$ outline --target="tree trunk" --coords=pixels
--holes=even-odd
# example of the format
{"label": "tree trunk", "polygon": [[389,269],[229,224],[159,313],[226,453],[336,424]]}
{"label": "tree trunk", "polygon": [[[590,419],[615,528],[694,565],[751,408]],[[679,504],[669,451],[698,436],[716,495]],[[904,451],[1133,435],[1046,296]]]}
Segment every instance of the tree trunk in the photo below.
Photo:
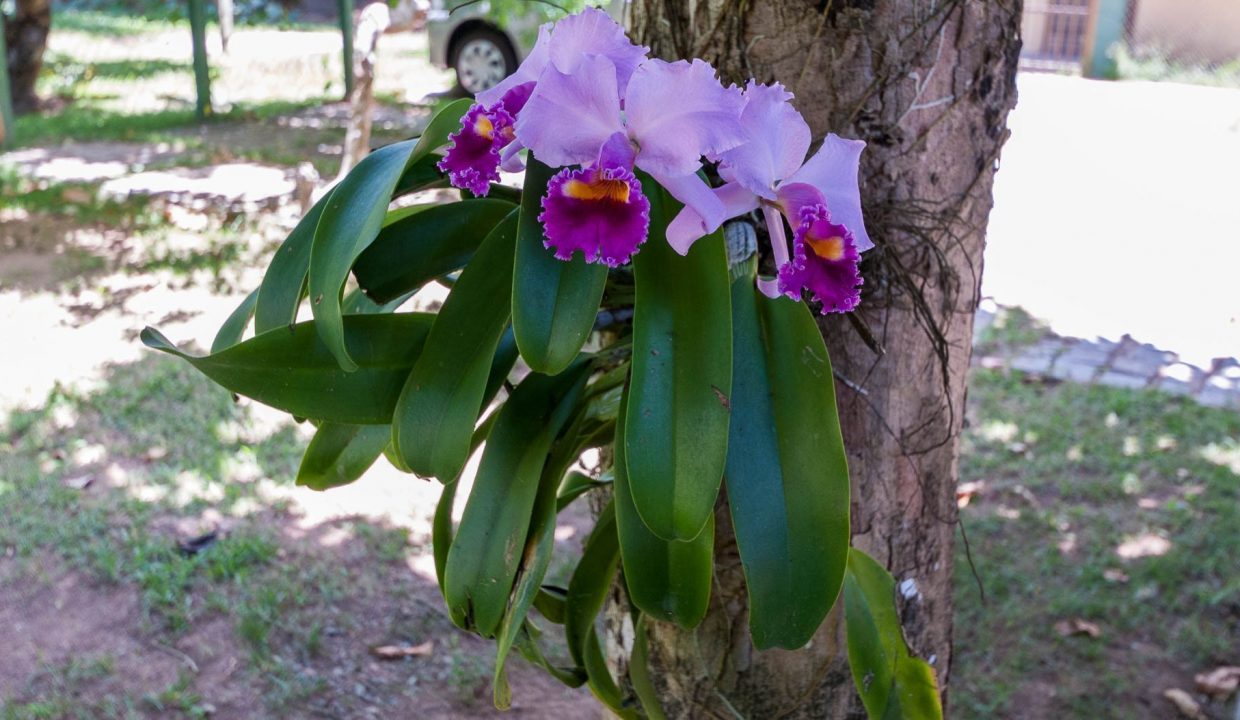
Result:
{"label": "tree trunk", "polygon": [[376,2],[366,6],[360,14],[354,35],[353,90],[348,99],[349,113],[341,165],[336,181],[340,180],[369,153],[374,104],[374,87],[379,37],[384,34],[408,30],[414,26],[417,16],[417,8],[412,0],[401,0],[390,6],[385,2]]}
{"label": "tree trunk", "polygon": [[[1021,0],[635,0],[631,20],[634,39],[667,58],[701,57],[715,64],[727,80],[779,81],[796,94],[795,103],[819,138],[828,131],[868,141],[862,164],[862,190],[868,230],[878,247],[864,261],[865,295],[855,319],[833,316],[820,322],[837,372],[837,398],[852,472],[852,542],[884,563],[902,585],[901,611],[910,647],[933,664],[944,692],[949,687],[952,652],[952,563],[956,508],[954,493],[974,311],[979,293],[985,228],[992,203],[992,182],[1015,94]],[[651,672],[670,718],[864,718],[848,669],[839,604],[807,648],[797,652],[754,650],[749,640],[743,575],[726,510],[717,513],[716,582],[709,616],[693,634],[660,623],[651,633]],[[614,610],[609,615],[612,647],[628,645],[632,637]]]}
{"label": "tree trunk", "polygon": [[18,114],[31,112],[38,109],[38,99],[36,93],[36,82],[41,69],[51,23],[51,0],[17,0],[15,14],[4,18],[10,87],[14,112]]}

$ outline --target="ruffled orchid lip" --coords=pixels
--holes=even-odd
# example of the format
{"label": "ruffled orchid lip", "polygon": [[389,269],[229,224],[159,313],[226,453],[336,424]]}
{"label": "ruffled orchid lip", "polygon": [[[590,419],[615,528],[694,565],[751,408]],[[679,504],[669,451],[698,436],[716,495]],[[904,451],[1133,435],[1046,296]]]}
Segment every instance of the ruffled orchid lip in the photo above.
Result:
{"label": "ruffled orchid lip", "polygon": [[579,250],[586,262],[599,263],[614,267],[627,263],[647,239],[650,204],[634,174],[625,167],[592,167],[580,169],[566,168],[554,176],[548,184],[547,194],[542,200],[543,211],[538,218],[545,231],[545,246],[553,251],[556,258],[567,261]]}
{"label": "ruffled orchid lip", "polygon": [[855,309],[860,300],[860,291],[863,281],[858,269],[860,257],[853,233],[843,225],[834,223],[825,205],[814,205],[801,208],[799,224],[795,232],[793,258],[779,269],[778,289],[790,298],[799,299],[803,291],[808,291],[813,299],[821,303],[821,313],[849,312]]}

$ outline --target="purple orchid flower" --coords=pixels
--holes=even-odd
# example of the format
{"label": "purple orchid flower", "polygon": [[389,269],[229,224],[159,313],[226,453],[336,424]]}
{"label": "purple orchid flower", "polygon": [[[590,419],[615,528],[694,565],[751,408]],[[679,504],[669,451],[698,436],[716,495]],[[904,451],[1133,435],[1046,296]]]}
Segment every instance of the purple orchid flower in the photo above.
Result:
{"label": "purple orchid flower", "polygon": [[[842,312],[854,309],[859,298],[860,277],[856,268],[861,253],[873,247],[864,225],[857,179],[863,141],[847,140],[830,133],[814,155],[802,163],[811,142],[811,130],[789,101],[794,97],[780,85],[764,85],[751,81],[745,90],[746,103],[740,119],[748,141],[716,155],[725,185],[712,191],[725,208],[724,219],[761,209],[769,230],[779,276],[776,280],[759,279],[759,288],[772,298],[780,293],[799,299],[803,288],[823,304],[823,312]],[[683,255],[698,238],[716,230],[722,222],[718,215],[710,217],[687,205],[668,227],[668,242]],[[784,223],[785,216],[794,228],[793,249],[789,254]]]}
{"label": "purple orchid flower", "polygon": [[633,72],[646,58],[648,49],[631,43],[620,26],[604,12],[592,7],[555,23],[540,26],[537,43],[513,75],[476,96],[477,102],[462,119],[462,129],[448,137],[452,143],[438,167],[449,174],[450,183],[478,195],[486,195],[491,182],[499,180],[499,168],[518,172],[523,166],[517,153],[524,147],[515,137],[512,126],[545,70],[550,66],[563,73],[573,73],[587,53],[606,57],[612,62],[621,97]]}
{"label": "purple orchid flower", "polygon": [[645,171],[679,200],[691,206],[703,216],[723,221],[726,208],[698,175],[702,155],[722,153],[745,140],[739,120],[744,98],[736,87],[723,88],[711,66],[702,61],[668,63],[660,60],[648,60],[632,72],[622,95],[620,83],[623,74],[606,56],[587,54],[580,58],[575,72],[565,72],[553,63],[546,68],[515,126],[517,139],[550,166],[581,165],[582,170],[563,169],[549,184],[549,194],[543,201],[546,244],[564,259],[580,248],[587,260],[616,264],[626,262],[647,238],[649,202],[633,174],[634,167]]}

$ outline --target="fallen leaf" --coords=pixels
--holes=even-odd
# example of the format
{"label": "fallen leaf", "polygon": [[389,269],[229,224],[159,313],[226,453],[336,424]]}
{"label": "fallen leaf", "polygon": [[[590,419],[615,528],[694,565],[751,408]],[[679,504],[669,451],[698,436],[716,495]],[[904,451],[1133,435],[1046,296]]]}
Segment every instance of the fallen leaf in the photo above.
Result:
{"label": "fallen leaf", "polygon": [[1200,673],[1195,676],[1196,687],[1200,692],[1225,699],[1240,688],[1240,667],[1234,666],[1221,666],[1207,673]]}
{"label": "fallen leaf", "polygon": [[190,556],[195,555],[213,545],[219,538],[218,530],[213,530],[198,536],[190,538],[184,538],[177,541],[177,548],[185,555]]}
{"label": "fallen leaf", "polygon": [[77,490],[83,490],[90,486],[94,481],[94,475],[90,473],[68,477],[61,482],[66,487]]}
{"label": "fallen leaf", "polygon": [[370,652],[376,657],[383,660],[396,660],[408,657],[418,657],[431,655],[433,648],[433,641],[427,641],[417,645],[386,645],[371,647]]}
{"label": "fallen leaf", "polygon": [[1057,633],[1064,637],[1083,635],[1093,638],[1097,638],[1101,635],[1101,631],[1098,625],[1080,618],[1073,618],[1066,620],[1062,620],[1056,623],[1054,627]]}
{"label": "fallen leaf", "polygon": [[959,508],[963,508],[967,506],[975,495],[980,494],[985,488],[985,481],[972,481],[970,482],[961,483],[957,486],[956,495],[957,503]]}
{"label": "fallen leaf", "polygon": [[1186,691],[1176,688],[1172,688],[1164,691],[1163,696],[1175,706],[1182,716],[1191,720],[1207,720],[1207,716],[1202,711],[1199,704]]}

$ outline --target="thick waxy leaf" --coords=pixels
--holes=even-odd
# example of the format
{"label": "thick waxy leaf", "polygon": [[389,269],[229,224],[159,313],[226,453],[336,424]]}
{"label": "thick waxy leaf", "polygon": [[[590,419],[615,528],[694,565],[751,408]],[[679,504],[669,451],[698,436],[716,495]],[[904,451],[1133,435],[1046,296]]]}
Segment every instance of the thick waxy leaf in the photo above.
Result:
{"label": "thick waxy leaf", "polygon": [[626,704],[620,689],[611,673],[602,650],[602,646],[595,627],[591,624],[588,630],[585,646],[584,660],[588,686],[594,696],[622,720],[640,720],[641,716],[635,707]]}
{"label": "thick waxy leaf", "polygon": [[[432,545],[437,581],[442,594],[445,586],[445,572],[448,554],[454,538],[452,517],[456,493],[460,483],[459,477],[445,485],[434,514],[432,525]],[[474,432],[470,449],[471,455],[487,439],[499,412],[494,412],[483,421]]]}
{"label": "thick waxy leaf", "polygon": [[434,206],[402,218],[384,227],[373,242],[359,256],[353,266],[354,275],[368,297],[377,302],[384,302],[416,290],[428,281],[463,267],[494,227],[515,208],[513,204],[503,200],[477,199]]}
{"label": "thick waxy leaf", "polygon": [[634,708],[626,706],[621,692],[606,663],[594,625],[595,620],[602,608],[620,562],[614,507],[609,503],[599,516],[595,527],[585,545],[582,556],[572,576],[566,597],[565,618],[565,638],[574,661],[586,670],[588,686],[597,699],[622,718],[637,720],[638,714]]}
{"label": "thick waxy leaf", "polygon": [[832,369],[821,335],[805,303],[765,297],[755,289],[752,274],[738,279],[733,285],[733,376],[729,449],[726,468],[727,496],[750,596],[750,629],[756,647],[796,649],[806,645],[836,600],[846,567],[849,538],[849,486],[848,471],[835,402]]}
{"label": "thick waxy leaf", "polygon": [[[710,516],[704,530],[692,541],[669,541],[654,535],[638,516],[630,494],[623,444],[623,420],[617,424],[616,451],[614,470],[614,505],[625,580],[631,601],[642,612],[661,620],[674,622],[685,629],[695,627],[705,616],[709,601],[713,567],[714,518]],[[627,402],[622,402],[620,415],[623,419]]]}
{"label": "thick waxy leaf", "polygon": [[332,192],[318,222],[311,245],[308,284],[316,326],[325,343],[344,369],[351,371],[357,369],[357,363],[349,354],[343,336],[341,301],[341,290],[355,259],[375,239],[383,225],[389,203],[397,183],[411,157],[415,141],[405,141],[380,148],[366,157],[340,183]]}
{"label": "thick waxy leaf", "polygon": [[571,656],[579,666],[585,666],[586,647],[595,619],[601,610],[619,562],[619,550],[614,507],[610,502],[599,515],[595,527],[585,544],[582,557],[571,578],[566,599],[565,624],[565,636]]}
{"label": "thick waxy leaf", "polygon": [[360,368],[352,373],[343,371],[316,332],[313,322],[268,331],[215,354],[198,357],[184,353],[153,328],[145,328],[140,337],[147,346],[184,358],[204,374],[231,391],[297,416],[348,424],[389,424],[406,377],[421,353],[435,316],[418,313],[345,316],[344,337]]}
{"label": "thick waxy leaf", "polygon": [[211,352],[216,353],[240,342],[254,313],[258,295],[258,289],[248,295],[229,316],[221,326],[212,344]]}
{"label": "thick waxy leaf", "polygon": [[451,617],[459,627],[476,630],[485,637],[494,636],[506,611],[515,576],[523,559],[533,511],[549,449],[571,409],[563,400],[575,392],[579,393],[583,376],[580,372],[554,376],[530,374],[504,403],[488,437],[476,479],[446,561],[444,590]]}
{"label": "thick waxy leaf", "polygon": [[372,466],[390,440],[390,427],[383,425],[344,425],[325,421],[319,427],[304,454],[298,473],[296,483],[317,490],[324,490],[354,482]]}
{"label": "thick waxy leaf", "polygon": [[536,631],[531,623],[527,621],[519,635],[516,646],[523,657],[535,665],[544,669],[562,683],[571,688],[580,687],[586,680],[585,671],[579,668],[564,668],[556,666],[548,661],[537,644],[535,635]]}
{"label": "thick waxy leaf", "polygon": [[596,479],[588,475],[578,472],[571,472],[564,480],[557,498],[557,512],[561,511],[579,497],[590,490],[606,486],[610,483],[602,479]]}
{"label": "thick waxy leaf", "polygon": [[[511,597],[497,636],[497,654],[493,679],[493,698],[495,707],[506,710],[511,704],[511,694],[505,671],[506,658],[524,626],[527,614],[541,591],[541,585],[551,561],[555,541],[554,534],[556,526],[556,492],[567,469],[582,454],[581,439],[578,433],[579,423],[572,423],[569,431],[555,441],[543,469],[531,515],[531,519]],[[562,403],[556,415],[564,415],[578,404],[586,378],[582,367],[577,371],[580,376],[577,384]]]}
{"label": "thick waxy leaf", "polygon": [[543,585],[535,599],[534,606],[547,620],[553,623],[563,625],[565,618],[565,614],[567,590],[557,586]]}
{"label": "thick waxy leaf", "polygon": [[635,693],[648,720],[666,720],[656,689],[649,675],[648,656],[647,620],[644,615],[638,615],[635,620],[635,637],[629,663],[629,679]]}
{"label": "thick waxy leaf", "polygon": [[848,568],[844,583],[845,613],[849,661],[856,686],[871,720],[940,720],[943,716],[935,673],[927,663],[911,655],[905,643],[895,603],[895,580],[879,563],[861,551],[852,548],[848,557]]}
{"label": "thick waxy leaf", "polygon": [[436,576],[441,592],[445,589],[445,573],[448,555],[454,538],[452,512],[456,494],[460,481],[455,480],[444,485],[444,487],[434,513],[432,525],[432,538],[433,554],[436,570]]}
{"label": "thick waxy leaf", "polygon": [[544,246],[544,230],[538,219],[547,182],[556,171],[531,157],[527,165],[518,234],[513,291],[513,323],[522,358],[534,371],[552,374],[560,372],[576,357],[593,328],[607,277],[607,267],[600,264],[587,264],[580,255],[567,262],[556,259],[551,251]]}
{"label": "thick waxy leaf", "polygon": [[697,240],[687,256],[681,257],[664,240],[667,222],[681,207],[649,180],[644,185],[652,201],[650,239],[634,258],[636,291],[631,382],[626,432],[626,458],[631,494],[640,517],[657,536],[674,540],[692,540],[702,531],[712,514],[723,474],[727,445],[729,395],[731,391],[731,317],[728,274],[723,237],[719,232]]}
{"label": "thick waxy leaf", "polygon": [[332,190],[327,192],[303,217],[273,256],[259,288],[254,321],[256,335],[295,323],[299,306],[306,293],[306,283],[310,260],[310,253],[315,231],[324,209],[330,200]]}
{"label": "thick waxy leaf", "polygon": [[456,477],[468,458],[470,438],[482,406],[492,362],[509,317],[516,221],[515,212],[494,229],[463,272],[437,316],[425,350],[408,377],[397,406],[393,423],[393,443],[404,464],[417,474],[446,482]]}

